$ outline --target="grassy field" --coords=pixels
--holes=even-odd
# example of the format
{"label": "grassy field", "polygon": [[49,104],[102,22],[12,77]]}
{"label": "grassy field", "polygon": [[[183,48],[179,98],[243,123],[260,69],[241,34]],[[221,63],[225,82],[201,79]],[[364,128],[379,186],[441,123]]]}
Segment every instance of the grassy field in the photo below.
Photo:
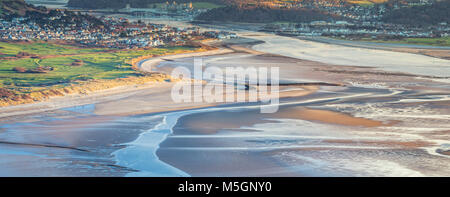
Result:
{"label": "grassy field", "polygon": [[79,48],[71,46],[66,45],[54,44],[45,43],[41,42],[31,43],[16,43],[0,42],[0,57],[10,57],[15,55],[20,52],[27,52],[32,54],[41,55],[53,55],[74,54],[93,53],[98,52],[107,51],[107,49],[101,49],[97,48],[93,49],[87,48]]}
{"label": "grassy field", "polygon": [[443,46],[450,46],[450,37],[445,37],[443,38],[411,38],[407,39],[404,41],[399,41],[401,42],[405,42],[409,44],[421,44],[426,45]]}
{"label": "grassy field", "polygon": [[[0,42],[0,53],[7,54],[3,56],[11,56],[19,52],[25,52],[44,55],[67,54],[75,54],[66,56],[58,56],[41,59],[26,58],[16,59],[6,59],[0,60],[0,87],[15,91],[18,93],[27,93],[54,86],[62,86],[81,81],[93,79],[110,79],[121,78],[131,76],[138,76],[139,72],[132,69],[130,62],[131,59],[142,56],[155,55],[161,55],[169,53],[177,53],[194,50],[196,48],[184,47],[178,47],[156,48],[145,50],[131,50],[111,52],[104,52],[104,49],[78,49],[68,46],[40,43],[24,45],[20,44],[4,43]],[[20,73],[13,70],[14,67],[22,67],[28,69],[33,69],[39,66],[45,67],[48,66],[55,69],[46,73]],[[72,63],[76,60],[82,60],[83,64],[80,66],[73,66]]]}
{"label": "grassy field", "polygon": [[[351,40],[359,41],[372,42],[381,43],[385,43],[404,44],[423,45],[436,46],[446,46],[446,47],[450,46],[450,37],[443,37],[441,38],[406,38],[399,40],[384,40],[380,39],[366,38],[353,39]],[[337,37],[335,38],[337,39],[341,39],[343,38]],[[347,38],[343,40],[347,40],[349,38]]]}
{"label": "grassy field", "polygon": [[400,40],[382,40],[366,39],[362,39],[362,41],[367,41],[376,42],[387,43],[406,44],[426,45],[437,46],[450,46],[450,37],[444,37],[442,38],[407,38]]}

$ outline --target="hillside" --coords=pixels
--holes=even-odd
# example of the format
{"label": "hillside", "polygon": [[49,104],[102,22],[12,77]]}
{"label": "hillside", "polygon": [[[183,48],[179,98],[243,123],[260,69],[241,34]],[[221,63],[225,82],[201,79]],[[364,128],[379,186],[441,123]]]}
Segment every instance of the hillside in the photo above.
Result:
{"label": "hillside", "polygon": [[89,9],[112,8],[124,8],[128,4],[132,7],[141,8],[145,8],[149,7],[150,4],[161,3],[172,2],[174,1],[178,3],[203,2],[207,2],[221,4],[224,2],[221,0],[168,0],[114,0],[69,0],[68,5],[69,7],[84,8]]}
{"label": "hillside", "polygon": [[349,6],[353,4],[358,4],[363,6],[370,5],[385,3],[401,2],[405,3],[410,2],[417,2],[420,0],[69,0],[68,5],[70,7],[84,8],[89,9],[112,8],[124,8],[128,3],[131,7],[140,8],[144,8],[149,7],[153,4],[170,2],[169,3],[175,2],[178,3],[194,3],[198,2],[209,3],[223,5],[245,7],[256,7],[261,6],[272,7],[277,7],[296,4],[300,2],[306,3],[329,4],[344,4]]}
{"label": "hillside", "polygon": [[275,22],[308,22],[318,20],[322,20],[339,19],[338,17],[317,11],[308,9],[280,9],[263,7],[259,7],[245,8],[234,6],[223,7],[214,9],[210,11],[201,14],[195,19],[206,21],[231,21],[264,23]]}
{"label": "hillside", "polygon": [[28,4],[23,0],[0,0],[0,14],[9,14],[16,13],[14,14],[24,15],[26,11],[31,10],[35,10],[37,9],[33,6],[29,4]]}
{"label": "hillside", "polygon": [[401,24],[417,25],[418,26],[433,24],[434,25],[444,22],[450,25],[450,1],[444,0],[436,3],[432,5],[421,6],[417,6],[405,8],[398,9],[391,12],[385,15],[382,20],[385,22]]}

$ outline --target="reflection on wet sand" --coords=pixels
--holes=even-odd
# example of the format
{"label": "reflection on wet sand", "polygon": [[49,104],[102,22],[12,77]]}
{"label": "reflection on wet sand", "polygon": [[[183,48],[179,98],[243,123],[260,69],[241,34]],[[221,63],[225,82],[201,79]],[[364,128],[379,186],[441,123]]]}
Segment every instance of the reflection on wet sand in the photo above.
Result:
{"label": "reflection on wet sand", "polygon": [[[370,67],[344,66],[337,66],[268,54],[236,53],[238,54],[206,57],[207,66],[264,66],[268,65],[281,66],[280,73],[281,79],[291,83],[324,83],[345,84],[341,86],[327,86],[317,85],[314,93],[281,99],[280,111],[273,114],[262,114],[255,110],[242,106],[235,109],[196,113],[189,113],[180,117],[171,134],[161,145],[157,152],[158,157],[163,161],[194,176],[389,176],[450,176],[450,169],[447,165],[450,159],[447,155],[450,144],[450,136],[448,132],[450,126],[449,109],[445,107],[450,101],[448,95],[450,88],[447,83],[438,81],[433,77],[397,72],[380,71]],[[171,67],[176,66],[177,62],[167,62],[163,66]]]}
{"label": "reflection on wet sand", "polygon": [[[405,62],[393,67],[395,72],[380,70],[388,66],[386,62],[378,68],[327,64],[324,54],[319,54],[322,63],[313,61],[253,51],[245,43],[238,46],[234,44],[227,45],[234,53],[207,56],[202,59],[206,67],[213,66],[223,69],[227,66],[242,67],[280,67],[280,103],[278,113],[260,114],[259,103],[173,103],[170,99],[171,82],[160,84],[160,89],[145,89],[98,101],[91,106],[62,109],[41,114],[1,118],[0,140],[7,143],[1,144],[0,175],[59,176],[288,176],[450,176],[450,107],[450,89],[447,70],[441,71],[438,78],[431,76],[435,72],[417,74],[423,67],[414,69],[412,74],[404,71]],[[169,72],[178,65],[193,69],[193,57],[162,62],[158,67],[162,72]],[[369,60],[370,51],[363,50],[364,60]],[[414,58],[426,63],[428,59],[414,54]],[[444,60],[439,60],[431,65],[438,68]],[[269,44],[276,44],[276,40],[272,39]],[[382,52],[385,58],[389,52]],[[400,53],[395,53],[396,57],[401,57]],[[60,147],[74,147],[69,149]]]}
{"label": "reflection on wet sand", "polygon": [[342,125],[351,126],[376,127],[385,125],[383,122],[374,120],[367,119],[363,118],[353,117],[349,115],[337,112],[322,110],[303,108],[294,108],[294,107],[283,113],[277,113],[277,117],[280,118],[295,119],[299,119],[311,121],[316,121],[325,123]]}

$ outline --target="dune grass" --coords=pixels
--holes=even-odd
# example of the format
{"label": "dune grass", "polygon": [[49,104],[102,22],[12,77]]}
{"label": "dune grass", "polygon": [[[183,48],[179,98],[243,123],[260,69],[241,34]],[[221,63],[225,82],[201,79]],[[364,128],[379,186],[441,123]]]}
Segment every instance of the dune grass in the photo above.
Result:
{"label": "dune grass", "polygon": [[406,41],[407,43],[416,44],[433,45],[436,46],[450,46],[450,37],[445,37],[441,38],[412,38],[406,39]]}
{"label": "dune grass", "polygon": [[[41,59],[26,58],[18,59],[4,59],[0,60],[0,87],[16,91],[18,93],[26,93],[58,85],[69,85],[78,81],[82,81],[94,79],[114,79],[141,75],[138,71],[133,70],[129,60],[138,57],[152,55],[161,55],[171,53],[180,53],[195,50],[193,47],[182,47],[178,46],[174,47],[155,48],[144,50],[131,50],[111,52],[104,52],[104,49],[75,49],[68,46],[38,43],[25,46],[22,44],[0,43],[3,48],[0,48],[0,53],[7,54],[13,54],[19,51],[37,54],[47,55],[64,54],[76,54],[68,56],[58,56]],[[39,66],[44,67],[51,67],[54,69],[46,73],[20,73],[13,70],[14,67],[22,67],[28,69],[33,69]],[[80,66],[71,65],[76,60],[82,60],[83,64]],[[38,46],[45,46],[45,49],[40,50]]]}

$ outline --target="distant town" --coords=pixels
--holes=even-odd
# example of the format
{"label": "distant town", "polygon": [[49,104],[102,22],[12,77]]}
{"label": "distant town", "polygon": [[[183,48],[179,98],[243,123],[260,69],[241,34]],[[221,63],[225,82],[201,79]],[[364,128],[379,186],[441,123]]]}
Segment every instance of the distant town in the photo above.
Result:
{"label": "distant town", "polygon": [[[261,31],[303,36],[329,36],[345,38],[350,37],[361,37],[390,39],[409,38],[433,38],[448,37],[450,30],[447,17],[436,17],[443,21],[430,21],[428,12],[441,11],[441,13],[431,13],[435,14],[445,14],[445,8],[450,3],[433,0],[387,0],[383,3],[374,4],[352,3],[342,0],[331,1],[317,0],[287,1],[250,1],[232,0],[229,8],[224,5],[215,7],[219,9],[200,9],[191,2],[187,3],[177,3],[177,1],[168,1],[158,4],[151,4],[148,9],[132,8],[129,3],[123,8],[119,10],[137,17],[152,17],[169,16],[193,21],[197,20],[213,22],[217,21],[232,22],[257,22],[265,24]],[[289,15],[288,10],[301,13],[307,10],[312,12],[307,12],[296,21],[270,21],[273,18],[297,18],[295,14]],[[413,9],[428,9],[424,13],[421,20],[417,20],[409,15],[416,15]],[[404,13],[404,17],[396,17],[397,13]],[[268,22],[264,22],[264,17],[269,20]],[[252,17],[257,19],[252,21]]]}
{"label": "distant town", "polygon": [[321,21],[313,21],[308,23],[293,23],[271,24],[265,25],[262,31],[278,33],[283,34],[305,36],[333,36],[345,38],[348,37],[357,37],[388,38],[425,38],[448,37],[450,32],[450,28],[445,22],[438,25],[427,27],[429,28],[412,27],[407,25],[399,24],[391,24],[380,22],[359,22],[337,21],[333,22]]}
{"label": "distant town", "polygon": [[268,24],[264,27],[263,31],[275,32],[280,33],[307,36],[327,36],[350,37],[357,37],[410,38],[427,37],[431,38],[440,37],[448,37],[450,30],[449,24],[443,18],[443,21],[433,24],[426,25],[425,29],[423,25],[409,24],[388,23],[382,20],[386,14],[399,9],[433,5],[437,1],[431,0],[417,0],[413,1],[394,1],[384,4],[375,4],[371,6],[355,4],[349,5],[344,1],[303,1],[294,3],[290,2],[276,1],[278,2],[267,5],[272,7],[291,8],[300,8],[317,9],[334,15],[339,17],[339,19],[330,21],[320,20],[308,22],[296,23],[288,23]]}
{"label": "distant town", "polygon": [[356,20],[368,22],[372,22],[380,20],[383,16],[385,14],[392,10],[397,10],[403,8],[408,8],[414,6],[422,6],[431,5],[437,1],[435,0],[389,0],[391,1],[386,0],[382,3],[377,4],[368,2],[369,3],[362,3],[365,1],[352,1],[355,2],[363,2],[361,3],[350,3],[350,1],[340,0],[323,0],[279,1],[273,1],[269,0],[265,1],[257,1],[253,3],[249,3],[249,1],[235,0],[243,5],[240,6],[264,6],[274,8],[289,9],[300,8],[313,9],[322,11],[351,20]]}
{"label": "distant town", "polygon": [[[61,40],[75,42],[86,46],[125,49],[152,47],[167,45],[183,45],[190,41],[208,38],[234,38],[237,34],[226,32],[201,32],[198,27],[181,28],[158,24],[146,23],[138,19],[165,17],[171,17],[176,20],[182,19],[188,22],[206,21],[211,23],[226,22],[251,22],[269,20],[276,18],[295,18],[291,21],[282,21],[260,22],[260,31],[297,36],[325,36],[355,39],[361,38],[382,39],[423,38],[447,38],[450,32],[450,27],[446,17],[440,17],[443,20],[431,23],[417,20],[407,21],[398,21],[393,13],[399,10],[403,13],[414,14],[410,9],[421,8],[428,8],[428,12],[441,11],[440,5],[448,6],[449,2],[444,2],[432,0],[390,0],[383,3],[369,5],[352,3],[345,1],[330,1],[314,0],[292,1],[243,1],[239,0],[225,1],[230,4],[220,4],[218,0],[210,2],[188,1],[156,1],[162,3],[155,3],[147,4],[145,8],[136,8],[136,4],[127,3],[118,8],[91,9],[85,8],[49,9],[42,7],[36,7],[21,14],[6,15],[0,19],[0,40]],[[128,15],[138,20],[129,21],[125,16],[108,16],[105,12],[118,13]],[[90,13],[102,13],[99,17]],[[69,6],[76,1],[69,1]],[[82,2],[86,0],[76,0]]]}
{"label": "distant town", "polygon": [[[232,33],[213,31],[201,32],[198,27],[189,27],[185,28],[173,27],[162,24],[145,23],[141,21],[132,22],[125,18],[121,17],[103,17],[96,18],[88,15],[65,10],[52,10],[47,18],[43,19],[32,14],[21,16],[0,19],[0,39],[14,41],[30,41],[39,40],[48,41],[52,40],[73,42],[79,44],[89,47],[114,48],[121,49],[131,49],[153,47],[165,45],[184,45],[190,41],[212,38],[229,38],[236,35]],[[40,20],[48,20],[44,22]]]}

